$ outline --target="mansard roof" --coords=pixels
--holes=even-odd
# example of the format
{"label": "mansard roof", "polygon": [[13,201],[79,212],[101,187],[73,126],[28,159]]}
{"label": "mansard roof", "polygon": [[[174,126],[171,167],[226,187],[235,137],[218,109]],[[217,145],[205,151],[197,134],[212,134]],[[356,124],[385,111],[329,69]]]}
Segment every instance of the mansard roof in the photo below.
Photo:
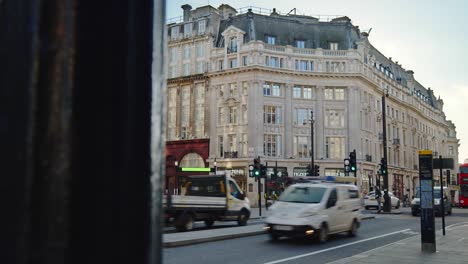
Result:
{"label": "mansard roof", "polygon": [[[316,48],[328,49],[331,42],[338,43],[339,50],[355,49],[357,41],[361,40],[359,29],[351,23],[351,19],[346,16],[335,18],[327,22],[322,22],[317,18],[310,16],[287,14],[289,15],[281,15],[274,11],[269,15],[258,14],[249,11],[247,13],[231,15],[225,19],[221,19],[214,45],[222,48],[225,44],[222,34],[228,27],[233,26],[245,32],[245,42],[260,40],[266,42],[266,37],[271,36],[276,37],[276,45],[284,46],[288,45],[295,46],[297,40],[305,41],[305,48],[317,49]],[[412,71],[406,71],[398,62],[386,57],[374,46],[370,45],[369,55],[373,56],[379,65],[375,65],[378,67],[382,66],[393,74],[393,78],[403,86],[408,87],[408,81],[413,80]],[[433,107],[439,108],[439,104],[433,92],[430,88],[426,88],[415,80],[414,90],[410,91]]]}
{"label": "mansard roof", "polygon": [[216,46],[221,48],[224,44],[221,34],[225,29],[232,25],[246,32],[246,42],[253,40],[258,40],[265,41],[267,35],[276,37],[276,45],[290,45],[295,46],[296,40],[300,40],[305,41],[305,48],[319,48],[328,49],[330,41],[338,43],[339,49],[350,49],[355,48],[355,43],[359,38],[359,30],[353,26],[347,17],[338,18],[328,22],[319,22],[319,20],[313,17],[290,15],[287,16],[275,14],[268,16],[249,12],[243,14],[234,16],[222,21],[219,30]]}

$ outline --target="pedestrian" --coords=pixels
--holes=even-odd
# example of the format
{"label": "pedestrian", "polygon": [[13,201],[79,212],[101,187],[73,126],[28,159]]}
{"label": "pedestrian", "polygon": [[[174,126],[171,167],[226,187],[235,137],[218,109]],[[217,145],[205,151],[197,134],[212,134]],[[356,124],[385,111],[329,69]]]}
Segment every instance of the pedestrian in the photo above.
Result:
{"label": "pedestrian", "polygon": [[377,202],[378,209],[377,213],[380,213],[381,211],[381,195],[382,197],[380,189],[377,185],[375,188],[375,198]]}
{"label": "pedestrian", "polygon": [[404,196],[403,205],[404,207],[408,207],[409,205],[409,195],[406,193]]}

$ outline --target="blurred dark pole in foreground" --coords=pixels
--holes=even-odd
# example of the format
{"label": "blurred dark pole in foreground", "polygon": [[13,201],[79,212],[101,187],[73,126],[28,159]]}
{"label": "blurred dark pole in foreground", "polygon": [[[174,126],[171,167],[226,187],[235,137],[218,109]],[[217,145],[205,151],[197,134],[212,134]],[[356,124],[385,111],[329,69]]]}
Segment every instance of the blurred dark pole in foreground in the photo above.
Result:
{"label": "blurred dark pole in foreground", "polygon": [[[155,80],[155,95],[164,93],[162,70],[163,59],[155,60],[158,65],[152,66],[154,40],[164,35],[152,36],[164,28],[159,20],[164,21],[164,1],[141,0],[91,1],[69,0],[0,0],[0,104],[0,157],[1,163],[0,206],[2,210],[0,226],[0,263],[15,263],[53,264],[62,263],[161,263],[161,234],[159,225],[161,221],[160,193],[151,195],[151,191],[160,191],[164,148],[162,108],[164,103],[161,95],[157,107],[152,109],[152,76]],[[162,54],[163,45],[155,45],[155,53]],[[161,117],[154,119],[152,128],[151,111]],[[151,140],[151,131],[159,134]]]}

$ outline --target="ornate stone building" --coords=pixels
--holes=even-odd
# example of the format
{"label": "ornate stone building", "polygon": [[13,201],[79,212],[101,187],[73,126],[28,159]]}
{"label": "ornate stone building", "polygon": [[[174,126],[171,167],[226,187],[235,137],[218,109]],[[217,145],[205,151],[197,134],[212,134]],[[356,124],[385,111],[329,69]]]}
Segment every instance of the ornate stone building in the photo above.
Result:
{"label": "ornate stone building", "polygon": [[352,24],[348,17],[337,17],[325,22],[318,18],[293,14],[281,15],[274,10],[266,14],[250,9],[237,10],[225,4],[217,8],[205,6],[192,10],[189,5],[183,5],[184,15],[182,19],[168,22],[168,52],[167,137],[168,141],[209,139],[209,158],[205,161],[212,165],[216,158],[218,168],[232,171],[238,182],[255,204],[258,186],[248,175],[248,165],[259,155],[263,163],[268,162],[270,173],[276,163],[283,178],[304,175],[310,160],[311,135],[310,114],[312,110],[314,123],[314,162],[320,166],[320,175],[343,175],[343,161],[354,148],[357,152],[358,168],[357,174],[358,184],[363,192],[368,191],[376,182],[376,171],[383,155],[382,138],[382,96],[386,95],[389,183],[396,195],[402,197],[408,188],[411,196],[418,181],[418,149],[431,149],[438,154],[458,160],[458,142],[454,124],[446,119],[443,109],[443,101],[435,96],[433,90],[424,87],[414,79],[413,73],[379,52],[368,40],[368,34]]}

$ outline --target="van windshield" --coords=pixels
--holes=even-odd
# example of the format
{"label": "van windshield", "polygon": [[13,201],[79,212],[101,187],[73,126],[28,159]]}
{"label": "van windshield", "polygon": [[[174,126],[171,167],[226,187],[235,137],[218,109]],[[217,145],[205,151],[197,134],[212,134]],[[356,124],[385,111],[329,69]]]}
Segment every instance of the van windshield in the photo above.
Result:
{"label": "van windshield", "polygon": [[[434,199],[440,199],[441,197],[441,190],[439,189],[434,189]],[[420,198],[420,190],[417,190],[416,195],[415,197],[418,198]]]}
{"label": "van windshield", "polygon": [[320,187],[309,187],[295,186],[291,186],[283,192],[279,198],[279,201],[285,202],[304,203],[320,203],[324,195],[326,188]]}

